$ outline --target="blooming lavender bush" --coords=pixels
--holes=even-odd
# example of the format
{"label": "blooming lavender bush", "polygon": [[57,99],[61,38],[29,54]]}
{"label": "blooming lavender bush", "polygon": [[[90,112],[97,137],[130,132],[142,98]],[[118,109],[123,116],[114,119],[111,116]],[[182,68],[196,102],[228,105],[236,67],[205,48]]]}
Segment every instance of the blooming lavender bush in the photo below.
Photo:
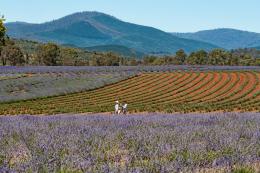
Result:
{"label": "blooming lavender bush", "polygon": [[174,115],[158,114],[119,116],[97,115],[89,115],[85,116],[79,115],[35,116],[30,116],[0,117],[0,171],[4,170],[16,172],[67,172],[71,171],[86,172],[193,172],[207,168],[212,168],[215,170],[223,168],[225,172],[231,171],[233,165],[242,165],[242,164],[259,162],[260,156],[260,113],[213,113],[211,114],[192,114]]}

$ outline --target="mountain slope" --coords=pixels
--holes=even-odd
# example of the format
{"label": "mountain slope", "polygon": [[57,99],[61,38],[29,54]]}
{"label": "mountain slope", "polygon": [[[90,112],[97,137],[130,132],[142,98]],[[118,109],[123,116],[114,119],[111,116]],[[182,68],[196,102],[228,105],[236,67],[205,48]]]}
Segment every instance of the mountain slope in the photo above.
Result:
{"label": "mountain slope", "polygon": [[50,22],[39,24],[32,24],[20,22],[9,23],[5,24],[8,30],[8,35],[15,38],[19,38],[28,39],[46,42],[51,41],[61,44],[65,44],[74,45],[80,47],[87,47],[105,45],[119,45],[128,47],[145,53],[154,52],[166,52],[173,53],[179,49],[183,49],[188,52],[200,49],[210,50],[217,47],[217,46],[204,42],[180,38],[173,35],[154,28],[124,22],[112,16],[96,12],[82,12],[80,13],[76,13]]}
{"label": "mountain slope", "polygon": [[201,31],[193,33],[173,33],[174,36],[177,36],[183,38],[206,42],[228,49],[246,48],[255,47],[260,45],[260,34],[258,33],[244,31],[232,29],[228,29],[224,28],[225,29],[218,29]]}

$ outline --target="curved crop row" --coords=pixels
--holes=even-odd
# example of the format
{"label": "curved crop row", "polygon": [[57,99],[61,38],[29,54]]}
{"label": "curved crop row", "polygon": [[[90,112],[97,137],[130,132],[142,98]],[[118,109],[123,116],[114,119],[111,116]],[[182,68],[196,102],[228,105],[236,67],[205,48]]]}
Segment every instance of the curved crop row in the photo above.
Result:
{"label": "curved crop row", "polygon": [[144,111],[179,112],[199,112],[222,111],[260,111],[260,71],[239,71],[185,72],[178,72],[164,72],[144,73],[123,81],[93,90],[60,96],[31,100],[20,102],[0,104],[0,114],[46,114],[69,113],[94,112],[109,112],[113,111],[114,100],[125,101],[129,104],[129,111],[136,112]]}

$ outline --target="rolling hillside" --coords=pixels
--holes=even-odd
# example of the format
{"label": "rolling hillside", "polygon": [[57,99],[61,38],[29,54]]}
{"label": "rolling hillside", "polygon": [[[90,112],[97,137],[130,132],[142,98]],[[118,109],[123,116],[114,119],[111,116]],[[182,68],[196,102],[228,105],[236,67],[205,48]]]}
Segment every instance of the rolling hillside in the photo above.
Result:
{"label": "rolling hillside", "polygon": [[232,29],[227,29],[223,28],[225,29],[218,29],[201,31],[193,33],[173,33],[174,36],[177,36],[183,38],[206,42],[213,44],[226,49],[230,49],[247,48],[255,47],[260,45],[260,34],[258,33],[244,31]]}
{"label": "rolling hillside", "polygon": [[59,44],[74,45],[78,47],[88,47],[106,45],[119,45],[131,48],[144,53],[157,52],[175,53],[179,49],[183,49],[188,52],[200,49],[210,50],[210,49],[218,47],[214,45],[204,42],[180,38],[173,35],[151,27],[143,26],[122,21],[112,16],[97,12],[81,12],[66,16],[60,19],[45,23],[39,24],[33,24],[21,22],[7,23],[6,24],[8,35],[15,38],[20,38],[40,41],[44,42],[51,41],[59,43]]}
{"label": "rolling hillside", "polygon": [[0,104],[0,115],[15,114],[46,114],[69,113],[94,112],[109,112],[113,111],[113,105],[115,100],[126,101],[129,105],[129,112],[166,112],[170,113],[175,112],[190,112],[235,111],[260,111],[260,73],[252,71],[235,71],[225,72],[221,71],[195,72],[189,72],[178,71],[174,72],[162,72],[144,73],[126,80],[94,90],[54,97],[25,101],[21,102]]}

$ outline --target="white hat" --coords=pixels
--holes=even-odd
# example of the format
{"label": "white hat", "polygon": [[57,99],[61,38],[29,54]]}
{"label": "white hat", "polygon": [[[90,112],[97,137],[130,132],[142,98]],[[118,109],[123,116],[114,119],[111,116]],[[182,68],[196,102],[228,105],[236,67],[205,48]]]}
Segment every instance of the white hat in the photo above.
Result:
{"label": "white hat", "polygon": [[119,103],[119,101],[116,101],[116,103]]}

